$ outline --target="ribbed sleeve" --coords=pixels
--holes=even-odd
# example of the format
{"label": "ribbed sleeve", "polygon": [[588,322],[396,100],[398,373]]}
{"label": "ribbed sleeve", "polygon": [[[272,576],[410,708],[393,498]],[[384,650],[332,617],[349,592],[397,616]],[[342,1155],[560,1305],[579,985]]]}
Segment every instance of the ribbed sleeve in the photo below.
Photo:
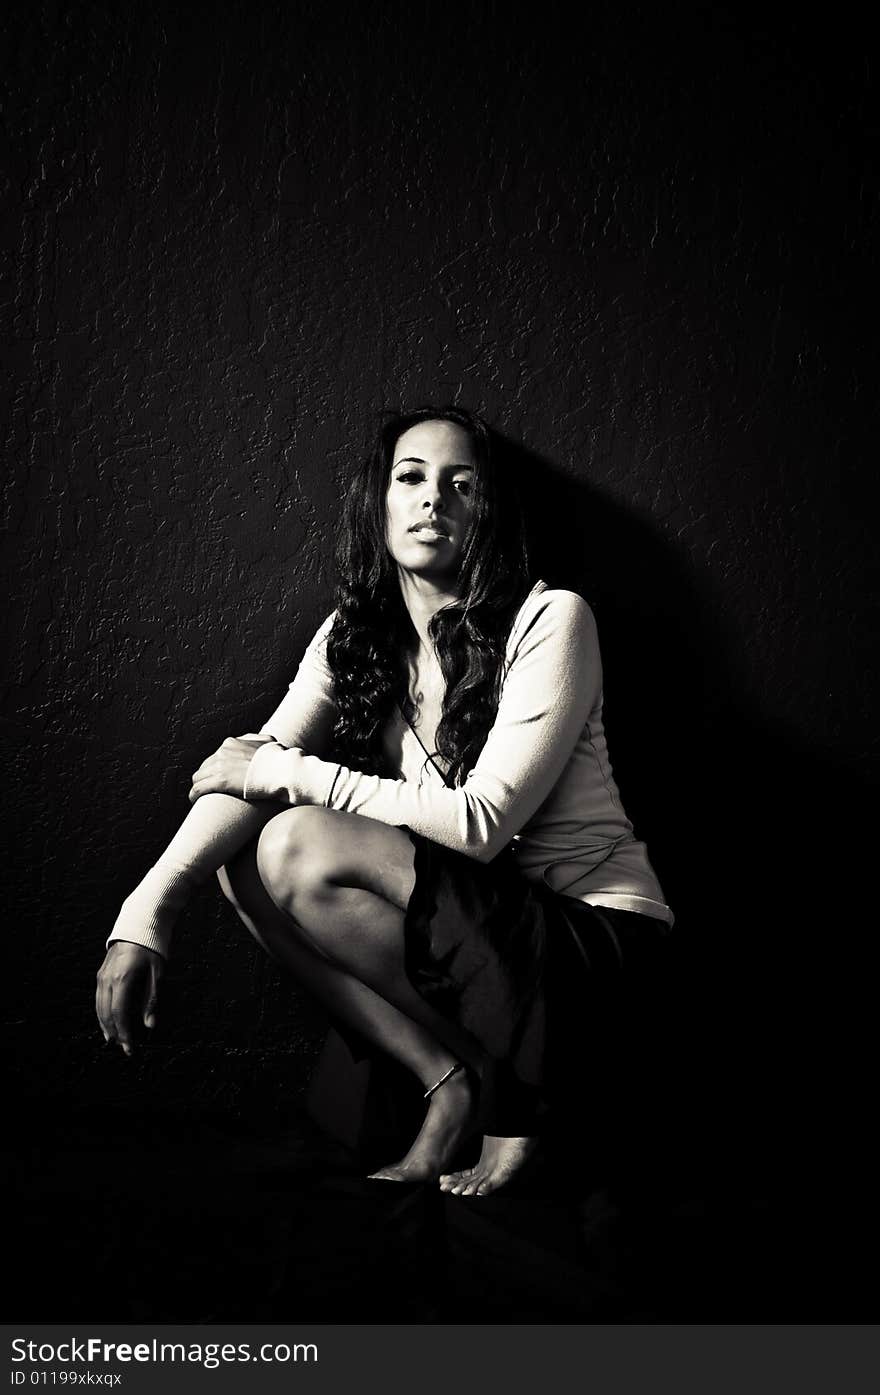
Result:
{"label": "ribbed sleeve", "polygon": [[[164,853],[123,903],[106,945],[121,940],[140,945],[168,957],[174,924],[193,890],[217,872],[246,842],[257,836],[265,820],[265,813],[235,797],[213,792],[198,799]],[[333,725],[332,679],[326,661],[326,639],[335,616],[327,617],[307,647],[297,673],[287,693],[259,733],[244,733],[242,740],[262,740],[265,745],[304,746],[319,753],[326,748]]]}
{"label": "ribbed sleeve", "polygon": [[198,799],[161,856],[123,903],[106,945],[120,939],[143,946],[167,957],[176,920],[192,893],[249,841],[258,835],[271,811],[261,810],[235,797],[220,793],[210,793]]}
{"label": "ribbed sleeve", "polygon": [[123,902],[107,943],[107,947],[115,941],[125,941],[140,945],[168,958],[175,920],[186,903],[195,885],[192,875],[187,868],[165,864],[158,864],[153,866],[135,889]]}
{"label": "ribbed sleeve", "polygon": [[280,704],[259,730],[261,735],[270,736],[283,746],[303,748],[316,755],[326,754],[335,716],[332,675],[326,659],[326,644],[335,616],[335,611],[321,625],[306,648],[296,674]]}

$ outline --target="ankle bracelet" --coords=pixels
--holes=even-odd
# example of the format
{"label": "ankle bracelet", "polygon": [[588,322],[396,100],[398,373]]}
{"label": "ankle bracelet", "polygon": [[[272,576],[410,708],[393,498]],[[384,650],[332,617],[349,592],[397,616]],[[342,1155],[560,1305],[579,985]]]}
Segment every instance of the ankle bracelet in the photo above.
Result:
{"label": "ankle bracelet", "polygon": [[427,1099],[441,1086],[454,1075],[465,1069],[464,1065],[460,1062],[456,1062],[432,1085],[425,1091],[423,1098]]}

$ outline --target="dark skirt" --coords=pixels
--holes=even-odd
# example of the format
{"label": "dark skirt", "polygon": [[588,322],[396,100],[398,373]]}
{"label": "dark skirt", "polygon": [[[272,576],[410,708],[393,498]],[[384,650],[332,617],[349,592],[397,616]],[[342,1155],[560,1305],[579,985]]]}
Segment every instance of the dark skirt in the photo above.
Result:
{"label": "dark skirt", "polygon": [[559,1121],[618,1089],[626,1073],[623,1067],[644,1058],[662,1025],[663,979],[668,967],[669,926],[656,918],[615,908],[597,907],[561,895],[523,877],[511,847],[484,865],[410,832],[415,849],[415,886],[405,917],[406,972],[417,990],[435,1009],[469,1031],[488,1055],[481,1089],[480,1132],[495,1136],[528,1136],[552,1131]]}

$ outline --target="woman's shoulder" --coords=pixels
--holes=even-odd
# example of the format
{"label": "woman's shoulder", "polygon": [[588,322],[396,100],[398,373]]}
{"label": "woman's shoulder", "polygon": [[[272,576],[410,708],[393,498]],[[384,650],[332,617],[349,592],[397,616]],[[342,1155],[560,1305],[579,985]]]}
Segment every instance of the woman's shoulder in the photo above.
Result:
{"label": "woman's shoulder", "polygon": [[325,686],[329,679],[329,670],[327,656],[327,643],[336,615],[334,611],[322,621],[308,642],[302,654],[297,672],[297,678],[303,678],[311,670]]}
{"label": "woman's shoulder", "polygon": [[594,636],[596,631],[595,620],[591,607],[579,593],[566,589],[549,587],[542,581],[538,581],[523,601],[511,628],[509,641],[515,648],[527,634],[575,640],[585,640]]}
{"label": "woman's shoulder", "polygon": [[322,621],[307,644],[307,651],[324,647],[331,631],[336,618],[337,612],[334,610]]}

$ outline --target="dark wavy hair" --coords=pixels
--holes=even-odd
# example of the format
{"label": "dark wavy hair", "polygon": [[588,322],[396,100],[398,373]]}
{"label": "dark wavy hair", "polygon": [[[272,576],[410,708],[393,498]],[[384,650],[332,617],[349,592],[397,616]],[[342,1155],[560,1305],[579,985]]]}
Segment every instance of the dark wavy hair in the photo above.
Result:
{"label": "dark wavy hair", "polygon": [[475,763],[496,715],[507,639],[515,613],[530,588],[524,527],[516,483],[499,469],[498,440],[480,418],[459,406],[427,407],[387,416],[372,452],[352,477],[345,502],[337,549],[338,572],[337,611],[327,647],[338,712],[333,738],[336,757],[354,769],[384,774],[382,734],[396,704],[408,715],[409,656],[416,633],[402,598],[396,564],[386,546],[386,498],[396,442],[407,429],[426,421],[448,421],[462,428],[470,437],[475,454],[474,507],[457,578],[458,599],[437,611],[429,626],[445,682],[445,696],[434,752],[447,763],[447,783],[461,783]]}

